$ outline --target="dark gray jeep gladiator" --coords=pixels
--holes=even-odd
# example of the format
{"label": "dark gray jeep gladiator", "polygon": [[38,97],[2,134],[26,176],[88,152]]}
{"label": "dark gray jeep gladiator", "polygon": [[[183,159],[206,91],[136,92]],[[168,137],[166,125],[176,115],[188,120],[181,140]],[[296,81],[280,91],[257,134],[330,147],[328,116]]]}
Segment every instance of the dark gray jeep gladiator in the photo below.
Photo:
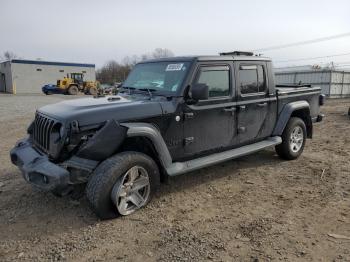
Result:
{"label": "dark gray jeep gladiator", "polygon": [[99,96],[65,101],[43,107],[37,110],[35,118],[28,128],[28,137],[18,142],[10,153],[12,163],[18,166],[26,181],[39,188],[59,194],[67,194],[77,186],[86,184],[85,192],[93,210],[100,218],[105,219],[130,214],[146,205],[157,187],[169,177],[182,174],[252,153],[273,146],[280,157],[289,160],[298,158],[302,152],[307,138],[313,138],[313,122],[321,122],[320,106],[325,102],[320,88],[308,86],[275,86],[271,59],[242,52],[232,52],[214,56],[177,57],[140,62],[135,66],[115,96]]}

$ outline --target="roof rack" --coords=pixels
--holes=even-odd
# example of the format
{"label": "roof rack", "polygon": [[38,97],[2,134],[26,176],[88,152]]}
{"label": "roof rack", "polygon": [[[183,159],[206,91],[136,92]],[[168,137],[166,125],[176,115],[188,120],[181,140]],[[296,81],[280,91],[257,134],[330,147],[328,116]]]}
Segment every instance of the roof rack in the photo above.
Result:
{"label": "roof rack", "polygon": [[253,56],[254,54],[253,52],[243,51],[235,51],[231,52],[225,52],[219,53],[221,56],[226,55],[241,56]]}

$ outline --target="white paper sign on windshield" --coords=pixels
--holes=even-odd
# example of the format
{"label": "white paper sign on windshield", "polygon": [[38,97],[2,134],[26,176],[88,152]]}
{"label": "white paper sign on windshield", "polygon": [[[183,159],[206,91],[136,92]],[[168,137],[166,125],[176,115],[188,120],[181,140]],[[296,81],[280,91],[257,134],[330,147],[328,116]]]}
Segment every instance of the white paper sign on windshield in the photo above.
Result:
{"label": "white paper sign on windshield", "polygon": [[165,71],[180,71],[182,69],[183,65],[183,63],[179,63],[177,64],[168,64],[168,66],[167,66]]}

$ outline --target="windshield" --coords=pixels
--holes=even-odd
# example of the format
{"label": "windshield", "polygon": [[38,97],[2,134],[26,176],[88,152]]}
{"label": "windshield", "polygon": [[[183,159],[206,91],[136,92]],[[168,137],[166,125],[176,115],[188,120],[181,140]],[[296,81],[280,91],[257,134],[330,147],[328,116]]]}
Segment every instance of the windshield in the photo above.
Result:
{"label": "windshield", "polygon": [[153,91],[157,91],[176,92],[181,85],[188,70],[189,66],[189,62],[152,62],[148,63],[137,64],[134,68],[130,73],[123,85],[123,87],[127,88],[144,89],[149,89]]}

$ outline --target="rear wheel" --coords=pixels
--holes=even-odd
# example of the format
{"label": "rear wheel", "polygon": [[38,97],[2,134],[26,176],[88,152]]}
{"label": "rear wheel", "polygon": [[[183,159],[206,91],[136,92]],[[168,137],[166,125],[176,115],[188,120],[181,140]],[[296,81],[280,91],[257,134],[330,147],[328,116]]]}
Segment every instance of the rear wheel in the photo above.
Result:
{"label": "rear wheel", "polygon": [[158,168],[155,162],[148,156],[142,153],[128,151],[118,154],[102,162],[96,169],[88,182],[86,189],[86,195],[94,212],[102,219],[107,219],[114,218],[120,215],[128,215],[133,213],[143,207],[150,201],[151,197],[159,183],[160,176]]}
{"label": "rear wheel", "polygon": [[277,154],[282,158],[287,160],[291,160],[295,159],[299,157],[303,151],[305,145],[306,139],[306,128],[305,124],[303,120],[297,117],[292,117],[288,122],[283,132],[282,137],[282,143],[275,147]]}
{"label": "rear wheel", "polygon": [[78,87],[74,85],[70,86],[68,89],[68,93],[71,95],[77,95],[79,90],[78,91]]}

